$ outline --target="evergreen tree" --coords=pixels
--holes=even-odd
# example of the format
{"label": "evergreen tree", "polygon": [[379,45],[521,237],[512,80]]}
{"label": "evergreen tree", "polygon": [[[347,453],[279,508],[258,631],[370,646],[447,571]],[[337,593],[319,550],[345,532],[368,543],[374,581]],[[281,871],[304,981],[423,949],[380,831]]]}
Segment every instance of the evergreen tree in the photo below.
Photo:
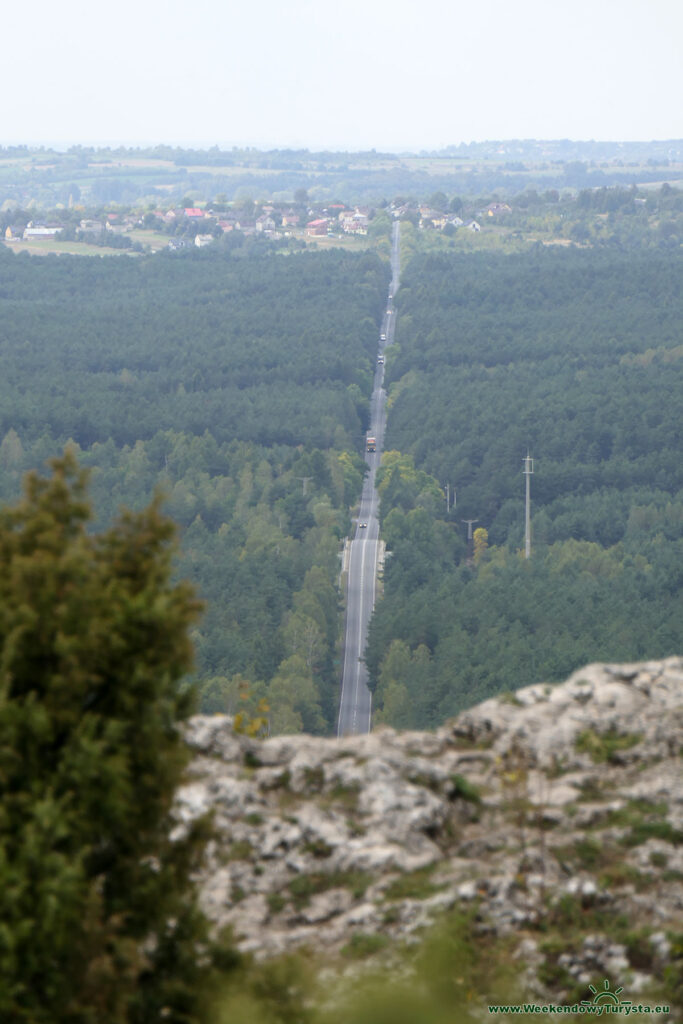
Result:
{"label": "evergreen tree", "polygon": [[171,803],[189,756],[177,725],[190,708],[177,683],[193,662],[188,630],[201,608],[189,584],[170,584],[174,528],[154,503],[142,513],[123,513],[113,527],[98,537],[85,530],[91,512],[86,496],[86,476],[69,452],[53,462],[53,477],[27,476],[24,500],[0,514],[0,1019],[8,1022],[100,1024],[200,1021],[219,950],[207,941],[204,921],[188,883],[203,846],[205,823],[172,841]]}

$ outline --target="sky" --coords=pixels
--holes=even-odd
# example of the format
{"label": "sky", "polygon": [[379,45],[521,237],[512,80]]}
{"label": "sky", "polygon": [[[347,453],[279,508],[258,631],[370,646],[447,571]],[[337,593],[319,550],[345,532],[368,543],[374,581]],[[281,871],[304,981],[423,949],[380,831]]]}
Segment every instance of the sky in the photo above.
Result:
{"label": "sky", "polygon": [[316,149],[416,151],[466,142],[509,138],[631,140],[683,138],[683,0],[370,0],[115,0],[36,0],[6,6],[3,15],[3,51],[0,60],[0,144],[98,144],[287,147]]}

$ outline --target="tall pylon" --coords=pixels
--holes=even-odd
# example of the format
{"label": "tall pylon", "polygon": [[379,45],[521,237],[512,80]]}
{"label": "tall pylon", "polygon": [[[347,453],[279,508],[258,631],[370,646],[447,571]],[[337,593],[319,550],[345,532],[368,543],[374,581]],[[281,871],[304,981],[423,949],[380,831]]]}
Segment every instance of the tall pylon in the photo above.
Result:
{"label": "tall pylon", "polygon": [[525,558],[529,560],[531,553],[530,509],[530,476],[534,473],[533,464],[533,460],[527,450],[527,456],[523,459],[524,467],[523,472],[526,478],[525,526]]}

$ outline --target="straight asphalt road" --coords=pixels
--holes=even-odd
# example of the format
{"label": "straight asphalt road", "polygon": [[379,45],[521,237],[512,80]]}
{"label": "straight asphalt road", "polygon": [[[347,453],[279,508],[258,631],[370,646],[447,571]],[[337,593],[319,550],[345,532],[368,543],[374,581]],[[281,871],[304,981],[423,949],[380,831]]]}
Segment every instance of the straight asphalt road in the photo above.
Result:
{"label": "straight asphalt road", "polygon": [[364,734],[371,731],[372,696],[367,686],[368,672],[362,659],[367,641],[367,631],[375,600],[379,546],[378,497],[374,478],[382,456],[386,416],[386,394],[383,388],[384,366],[379,360],[386,346],[392,343],[395,326],[393,299],[399,284],[399,224],[393,225],[391,265],[392,275],[388,298],[378,342],[378,357],[370,408],[370,425],[367,435],[376,437],[376,451],[364,453],[369,469],[364,482],[356,528],[349,546],[347,585],[347,607],[343,656],[342,683],[337,735]]}

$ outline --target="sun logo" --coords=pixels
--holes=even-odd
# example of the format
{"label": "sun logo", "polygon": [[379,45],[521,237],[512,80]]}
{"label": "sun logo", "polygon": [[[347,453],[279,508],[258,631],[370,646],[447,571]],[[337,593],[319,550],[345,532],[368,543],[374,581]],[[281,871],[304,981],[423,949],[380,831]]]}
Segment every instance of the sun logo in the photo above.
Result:
{"label": "sun logo", "polygon": [[612,1005],[617,1006],[626,1005],[630,1005],[630,1001],[627,1003],[618,998],[619,994],[623,991],[623,987],[621,986],[612,991],[608,979],[604,979],[602,988],[599,990],[592,985],[588,986],[593,995],[593,1000],[582,1000],[582,1005]]}

